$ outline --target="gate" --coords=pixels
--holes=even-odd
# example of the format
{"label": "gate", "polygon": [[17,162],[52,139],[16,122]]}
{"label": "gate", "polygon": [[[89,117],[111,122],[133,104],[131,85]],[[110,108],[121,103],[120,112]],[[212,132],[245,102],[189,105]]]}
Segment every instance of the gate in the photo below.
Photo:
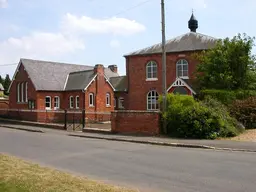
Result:
{"label": "gate", "polygon": [[82,131],[85,126],[85,112],[84,110],[80,110],[70,111],[65,110],[65,129],[68,131]]}

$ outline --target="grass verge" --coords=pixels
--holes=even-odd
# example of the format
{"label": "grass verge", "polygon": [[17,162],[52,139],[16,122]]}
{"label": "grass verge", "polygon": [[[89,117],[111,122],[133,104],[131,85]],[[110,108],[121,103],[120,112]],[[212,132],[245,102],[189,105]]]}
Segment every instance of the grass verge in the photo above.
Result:
{"label": "grass verge", "polygon": [[14,157],[0,154],[0,192],[56,192],[112,192],[132,192],[132,190],[122,188],[108,185],[94,181],[89,180],[83,177],[72,176],[72,175],[56,170],[48,168],[40,167],[39,165],[30,163]]}

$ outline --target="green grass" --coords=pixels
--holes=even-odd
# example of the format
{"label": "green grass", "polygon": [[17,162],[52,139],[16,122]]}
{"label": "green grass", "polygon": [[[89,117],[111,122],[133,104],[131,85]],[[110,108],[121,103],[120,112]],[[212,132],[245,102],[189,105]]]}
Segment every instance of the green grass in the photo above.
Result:
{"label": "green grass", "polygon": [[112,186],[102,183],[90,180],[86,178],[82,177],[78,177],[56,170],[48,168],[40,167],[39,165],[30,163],[14,157],[0,154],[0,192],[132,192],[133,190],[126,189],[118,187]]}

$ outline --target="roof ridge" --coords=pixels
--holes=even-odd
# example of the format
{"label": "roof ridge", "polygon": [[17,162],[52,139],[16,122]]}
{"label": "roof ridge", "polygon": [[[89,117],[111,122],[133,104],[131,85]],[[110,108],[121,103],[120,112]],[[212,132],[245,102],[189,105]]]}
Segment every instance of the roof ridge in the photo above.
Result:
{"label": "roof ridge", "polygon": [[24,58],[20,58],[21,61],[27,60],[32,61],[39,62],[43,62],[57,64],[73,65],[79,66],[94,67],[90,65],[88,65],[79,64],[73,63],[62,62],[60,61],[61,62],[56,61],[44,60],[32,59]]}
{"label": "roof ridge", "polygon": [[89,70],[85,70],[79,71],[70,72],[69,74],[73,74],[77,73],[88,72],[95,71],[93,69],[91,70],[90,68]]}

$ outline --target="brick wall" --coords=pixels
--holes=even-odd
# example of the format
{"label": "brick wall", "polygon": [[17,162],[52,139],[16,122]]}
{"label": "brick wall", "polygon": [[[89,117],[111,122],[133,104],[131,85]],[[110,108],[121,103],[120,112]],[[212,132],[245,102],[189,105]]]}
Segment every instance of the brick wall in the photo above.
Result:
{"label": "brick wall", "polygon": [[9,107],[9,100],[7,99],[0,99],[0,109],[8,109]]}
{"label": "brick wall", "polygon": [[[126,106],[128,110],[147,110],[147,96],[148,92],[152,90],[156,90],[160,95],[162,92],[162,58],[161,54],[152,54],[154,55],[131,56],[126,58],[126,66],[128,81],[128,88],[129,92],[127,100],[128,105]],[[166,75],[167,73],[167,88],[169,88],[176,79],[176,64],[179,59],[186,59],[188,62],[189,78],[193,80],[193,72],[195,72],[197,63],[198,63],[192,56],[193,52],[186,52],[182,53],[168,53],[167,56]],[[146,81],[146,66],[148,62],[153,60],[153,61],[157,62],[158,68],[157,74],[158,80],[154,81]]]}
{"label": "brick wall", "polygon": [[[21,64],[19,68],[18,69],[16,76],[13,78],[15,78],[10,88],[10,93],[9,98],[10,104],[10,108],[17,109],[28,109],[28,103],[26,102],[18,103],[17,100],[17,87],[18,83],[27,82],[28,84],[28,99],[36,100],[36,91],[34,86],[26,71],[25,70],[23,65]],[[25,93],[25,90],[24,91]]]}
{"label": "brick wall", "polygon": [[125,111],[115,111],[111,113],[111,128],[112,132],[121,133],[141,134],[152,135],[159,135],[160,133],[160,114],[159,112],[139,111],[129,111],[123,110]]}

